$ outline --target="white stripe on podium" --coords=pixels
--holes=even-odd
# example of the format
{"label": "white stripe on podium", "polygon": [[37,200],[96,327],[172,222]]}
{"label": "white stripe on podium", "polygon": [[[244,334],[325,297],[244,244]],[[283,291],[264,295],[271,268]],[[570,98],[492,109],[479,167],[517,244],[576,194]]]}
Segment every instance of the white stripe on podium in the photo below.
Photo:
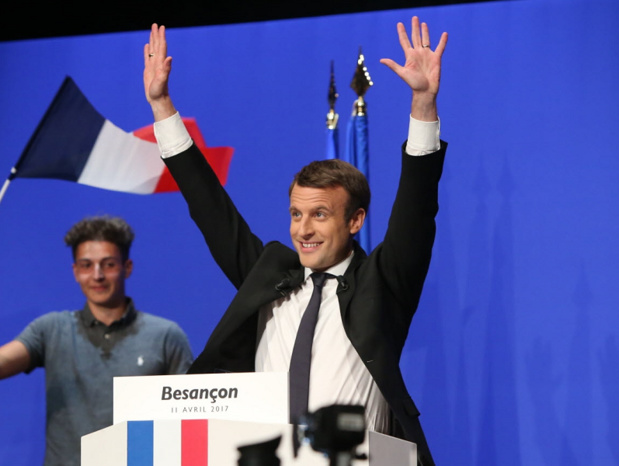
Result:
{"label": "white stripe on podium", "polygon": [[153,466],[181,466],[181,420],[167,420],[163,421],[154,421],[154,451]]}

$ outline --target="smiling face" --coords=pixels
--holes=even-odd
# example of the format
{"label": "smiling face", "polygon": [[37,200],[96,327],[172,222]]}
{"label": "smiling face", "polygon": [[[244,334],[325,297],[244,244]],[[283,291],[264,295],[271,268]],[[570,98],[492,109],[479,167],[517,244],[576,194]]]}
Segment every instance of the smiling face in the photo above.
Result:
{"label": "smiling face", "polygon": [[86,298],[90,309],[94,312],[100,309],[110,309],[125,308],[125,279],[130,276],[132,269],[132,261],[128,259],[124,261],[117,245],[106,241],[85,241],[77,246],[75,253],[75,260],[73,266],[74,275]]}
{"label": "smiling face", "polygon": [[365,218],[365,213],[364,209],[358,209],[348,221],[346,217],[346,210],[349,200],[349,195],[344,188],[338,186],[327,188],[316,188],[294,185],[290,194],[290,212],[291,216],[290,233],[292,241],[300,259],[302,265],[316,271],[323,271],[345,259],[352,251],[352,236],[358,232],[362,226]]}

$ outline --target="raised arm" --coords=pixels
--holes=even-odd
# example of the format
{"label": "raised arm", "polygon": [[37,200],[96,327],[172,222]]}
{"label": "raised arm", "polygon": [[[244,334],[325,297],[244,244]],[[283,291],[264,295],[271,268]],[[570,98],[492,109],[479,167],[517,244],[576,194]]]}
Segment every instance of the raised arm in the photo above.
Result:
{"label": "raised arm", "polygon": [[30,356],[28,351],[24,344],[16,340],[14,340],[0,347],[0,379],[7,378],[20,373],[28,369],[30,362]]}
{"label": "raised arm", "polygon": [[401,23],[397,24],[398,37],[405,57],[404,65],[400,65],[391,59],[384,58],[379,61],[386,65],[408,84],[413,93],[411,108],[411,116],[417,120],[426,121],[436,121],[438,117],[436,102],[436,98],[439,90],[441,70],[441,60],[447,41],[448,36],[446,32],[442,33],[439,43],[433,52],[431,47],[429,31],[426,23],[420,23],[418,16],[413,16],[412,21],[412,31],[410,41],[405,26]]}
{"label": "raised arm", "polygon": [[177,113],[169,94],[168,87],[172,58],[167,55],[166,27],[153,24],[150,31],[149,41],[144,47],[144,86],[146,99],[151,106],[155,120],[155,135],[160,147],[173,148],[162,155],[165,162],[188,204],[191,216],[202,233],[215,261],[234,285],[239,288],[263,249],[263,243],[253,234],[196,145],[191,142],[190,136],[186,131],[179,116],[170,119],[166,122],[162,122]]}
{"label": "raised arm", "polygon": [[144,86],[146,98],[152,109],[155,121],[160,121],[176,113],[176,110],[169,95],[168,87],[169,77],[171,71],[172,57],[167,55],[167,44],[165,34],[165,26],[160,26],[153,24],[151,28],[149,43],[144,45]]}

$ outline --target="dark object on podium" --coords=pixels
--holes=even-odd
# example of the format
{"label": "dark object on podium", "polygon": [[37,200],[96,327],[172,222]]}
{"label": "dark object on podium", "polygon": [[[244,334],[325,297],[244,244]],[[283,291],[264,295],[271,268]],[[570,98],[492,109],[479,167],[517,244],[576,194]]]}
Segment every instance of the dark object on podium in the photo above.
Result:
{"label": "dark object on podium", "polygon": [[320,409],[303,417],[299,426],[299,436],[308,440],[314,450],[324,453],[329,457],[331,466],[349,466],[353,459],[367,459],[365,455],[358,455],[355,451],[356,447],[365,440],[365,408],[360,405],[332,405]]}
{"label": "dark object on podium", "polygon": [[280,461],[276,454],[277,449],[281,440],[281,436],[268,441],[260,443],[238,447],[240,453],[240,457],[238,461],[238,466],[280,466]]}

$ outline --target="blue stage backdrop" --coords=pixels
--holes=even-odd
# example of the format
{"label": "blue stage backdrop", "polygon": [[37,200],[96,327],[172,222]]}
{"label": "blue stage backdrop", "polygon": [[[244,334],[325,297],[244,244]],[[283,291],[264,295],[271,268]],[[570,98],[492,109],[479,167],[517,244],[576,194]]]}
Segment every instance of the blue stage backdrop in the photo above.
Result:
{"label": "blue stage backdrop", "polygon": [[[416,14],[429,23],[434,46],[443,30],[449,32],[439,105],[443,138],[450,143],[440,194],[437,237],[430,272],[401,363],[410,392],[416,400],[437,464],[492,466],[542,465],[579,466],[619,464],[619,267],[619,151],[613,137],[619,127],[619,4],[614,0],[521,0],[391,11],[262,23],[169,30],[169,53],[174,57],[171,92],[183,116],[195,117],[208,146],[234,146],[227,189],[259,236],[288,243],[287,187],[294,173],[305,163],[325,156],[324,133],[331,60],[335,65],[341,128],[347,123],[355,96],[349,86],[361,45],[374,86],[367,92],[371,186],[373,190],[371,237],[376,245],[384,233],[399,172],[399,149],[406,136],[410,98],[406,85],[379,62],[380,57],[403,59],[394,26]],[[215,266],[179,193],[140,195],[112,192],[59,180],[15,179],[0,204],[0,319],[0,342],[14,338],[32,319],[47,311],[81,308],[84,299],[72,277],[70,252],[62,240],[67,228],[84,216],[106,213],[125,217],[135,229],[134,270],[127,289],[140,309],[176,320],[186,331],[197,355],[235,291]],[[140,32],[0,43],[0,140],[0,177],[8,174],[64,78],[71,76],[100,114],[128,132],[153,122],[142,88],[142,52],[150,24]],[[0,465],[30,466],[42,463],[45,417],[43,370],[0,382]]]}

